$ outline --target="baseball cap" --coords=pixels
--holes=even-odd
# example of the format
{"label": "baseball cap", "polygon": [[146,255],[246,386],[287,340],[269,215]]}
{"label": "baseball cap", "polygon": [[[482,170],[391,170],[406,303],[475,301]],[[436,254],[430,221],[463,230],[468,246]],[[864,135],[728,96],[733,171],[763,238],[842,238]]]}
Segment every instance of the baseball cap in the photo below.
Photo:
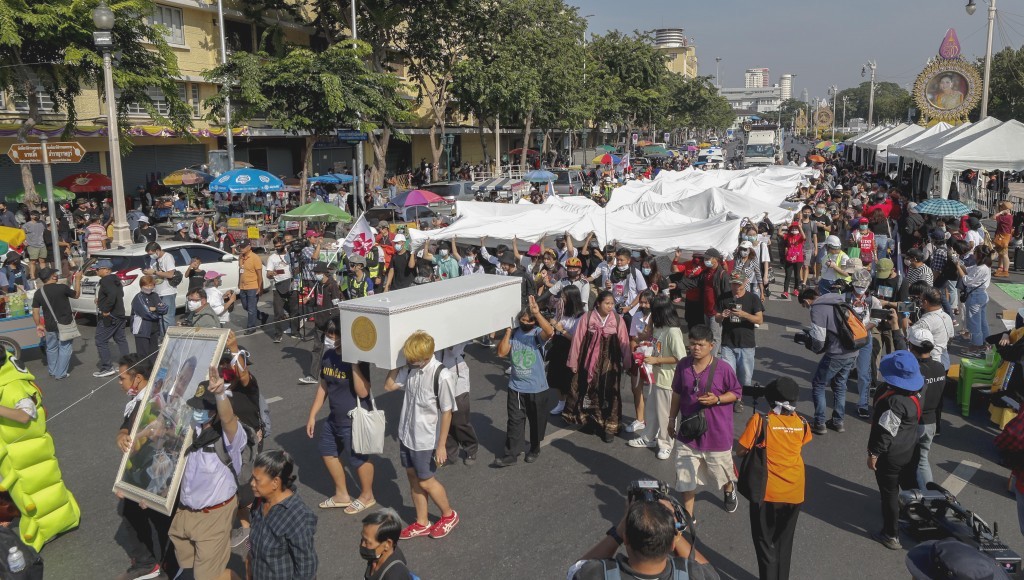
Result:
{"label": "baseball cap", "polygon": [[309,238],[312,237],[320,237],[320,234],[316,231],[312,229],[306,230],[305,237]]}
{"label": "baseball cap", "polygon": [[323,262],[317,262],[313,267],[314,273],[327,273],[330,271],[328,265]]}
{"label": "baseball cap", "polygon": [[978,218],[971,216],[973,217],[968,218],[967,223],[968,227],[973,230],[977,229],[981,226],[981,222]]}
{"label": "baseball cap", "polygon": [[176,231],[180,231],[186,228],[187,226],[184,222],[179,222],[175,227]]}
{"label": "baseball cap", "polygon": [[867,225],[869,222],[868,218],[864,217],[860,217],[858,221],[858,224],[863,225]]}
{"label": "baseball cap", "polygon": [[746,240],[742,242],[741,243],[739,247],[745,249],[752,249],[753,247],[752,243],[750,241]]}
{"label": "baseball cap", "polygon": [[854,271],[852,274],[852,286],[856,288],[866,288],[870,286],[871,282],[871,273],[866,269],[862,268]]}
{"label": "baseball cap", "polygon": [[246,248],[251,246],[251,244],[248,239],[242,239],[235,244],[235,248],[240,248],[238,249]]}
{"label": "baseball cap", "polygon": [[351,265],[365,265],[366,261],[365,257],[357,254],[354,254],[348,257],[348,263]]}
{"label": "baseball cap", "polygon": [[225,275],[221,273],[216,271],[211,270],[206,273],[204,277],[205,280],[215,280]]}
{"label": "baseball cap", "polygon": [[924,378],[920,371],[920,366],[913,354],[905,350],[898,350],[889,355],[883,357],[879,365],[879,372],[885,382],[892,386],[903,390],[915,392],[924,387]]}
{"label": "baseball cap", "polygon": [[747,280],[745,275],[741,270],[736,270],[731,274],[730,279],[730,284],[745,284]]}
{"label": "baseball cap", "polygon": [[514,256],[511,252],[506,252],[501,255],[500,260],[500,264],[512,265],[516,265],[516,260]]}
{"label": "baseball cap", "polygon": [[97,261],[94,267],[97,270],[105,268],[108,269],[112,269],[113,265],[112,261],[107,259],[102,259]]}
{"label": "baseball cap", "polygon": [[58,272],[53,268],[42,268],[38,273],[38,279],[44,283],[50,279],[52,276]]}
{"label": "baseball cap", "polygon": [[720,262],[723,258],[722,253],[715,248],[708,248],[703,254],[705,259],[713,259],[711,258],[718,259]]}
{"label": "baseball cap", "polygon": [[928,342],[934,345],[935,343],[934,336],[929,329],[913,326],[908,329],[908,342],[915,346],[921,346],[924,342]]}
{"label": "baseball cap", "polygon": [[140,217],[136,220],[140,223],[150,223],[150,221],[148,217],[144,215],[142,216],[138,216]]}
{"label": "baseball cap", "polygon": [[209,380],[204,380],[198,384],[194,395],[188,399],[187,404],[190,407],[201,410],[216,410],[217,407],[215,394],[208,390],[209,384]]}
{"label": "baseball cap", "polygon": [[537,257],[541,252],[541,248],[539,244],[532,244],[527,251],[527,255],[531,257]]}
{"label": "baseball cap", "polygon": [[876,277],[883,279],[888,278],[891,274],[895,265],[892,260],[888,258],[884,258],[879,260],[878,261],[876,267]]}
{"label": "baseball cap", "polygon": [[929,237],[934,240],[946,240],[946,232],[941,228],[933,228],[929,233]]}
{"label": "baseball cap", "polygon": [[394,242],[404,242],[406,241],[406,237],[403,233],[399,233],[394,236],[393,241]]}

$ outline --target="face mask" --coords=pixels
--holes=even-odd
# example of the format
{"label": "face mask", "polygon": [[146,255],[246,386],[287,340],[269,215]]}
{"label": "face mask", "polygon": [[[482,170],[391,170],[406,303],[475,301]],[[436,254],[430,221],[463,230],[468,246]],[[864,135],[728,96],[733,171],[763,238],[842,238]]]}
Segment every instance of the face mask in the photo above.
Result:
{"label": "face mask", "polygon": [[198,426],[204,425],[210,421],[211,415],[211,411],[204,409],[203,410],[193,409],[192,420],[193,425]]}
{"label": "face mask", "polygon": [[643,275],[646,276],[650,275],[652,271],[652,269],[650,268],[642,268],[641,270]]}
{"label": "face mask", "polygon": [[790,230],[790,235],[795,235],[799,234],[799,230]]}
{"label": "face mask", "polygon": [[158,257],[154,254],[149,254],[149,256],[152,260],[156,260],[157,258]]}
{"label": "face mask", "polygon": [[360,545],[359,549],[360,557],[369,562],[377,561],[380,557],[374,549],[366,548]]}
{"label": "face mask", "polygon": [[220,373],[223,380],[227,383],[231,383],[237,378],[237,374],[233,368],[227,367],[229,368],[221,368]]}
{"label": "face mask", "polygon": [[745,249],[745,248],[739,250],[739,256],[744,257],[746,257],[749,253],[749,249]]}
{"label": "face mask", "polygon": [[750,241],[752,242],[756,240],[756,236],[746,235],[748,236],[744,236],[743,239],[745,241]]}
{"label": "face mask", "polygon": [[574,279],[579,277],[581,273],[582,272],[578,269],[572,268],[574,269],[569,269],[567,272],[568,276],[570,279]]}
{"label": "face mask", "polygon": [[189,311],[193,311],[193,312],[201,308],[202,304],[200,301],[195,301],[189,300],[187,303],[187,307]]}
{"label": "face mask", "polygon": [[527,324],[520,322],[520,330],[525,333],[529,332],[534,329],[536,325],[534,324]]}
{"label": "face mask", "polygon": [[325,337],[324,345],[325,349],[332,349],[336,347],[336,342],[334,339],[327,337],[326,339]]}
{"label": "face mask", "polygon": [[394,246],[396,251],[402,251],[404,244],[402,243],[396,243]]}
{"label": "face mask", "polygon": [[150,287],[144,287],[140,290],[145,294],[151,294],[154,290],[154,288]]}
{"label": "face mask", "polygon": [[704,266],[708,268],[712,268],[714,264],[713,263],[711,260],[704,260]]}
{"label": "face mask", "polygon": [[283,247],[279,247],[275,248],[277,253],[279,254],[283,254],[285,252],[285,248],[282,246]]}
{"label": "face mask", "polygon": [[449,253],[449,250],[447,249],[441,249],[439,253],[441,257],[447,257]]}
{"label": "face mask", "polygon": [[818,208],[814,210],[814,213],[819,216],[824,214],[825,210],[824,208]]}
{"label": "face mask", "polygon": [[865,231],[868,230],[868,225],[860,225],[859,228],[861,231]]}
{"label": "face mask", "polygon": [[619,271],[623,271],[623,272],[627,270],[629,266],[628,265],[617,266],[617,268]]}
{"label": "face mask", "polygon": [[865,294],[867,290],[867,288],[854,287],[854,290],[857,295],[860,296]]}

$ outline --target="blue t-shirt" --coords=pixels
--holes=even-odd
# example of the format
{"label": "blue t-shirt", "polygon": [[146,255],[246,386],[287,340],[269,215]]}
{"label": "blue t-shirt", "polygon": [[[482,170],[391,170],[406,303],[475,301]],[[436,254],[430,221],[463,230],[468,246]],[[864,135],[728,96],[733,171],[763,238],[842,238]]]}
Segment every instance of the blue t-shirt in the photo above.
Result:
{"label": "blue t-shirt", "polygon": [[512,333],[510,358],[512,362],[512,370],[508,388],[521,393],[537,393],[545,391],[549,388],[547,381],[541,347],[544,343],[541,334],[541,328],[535,328],[525,333],[518,328]]}
{"label": "blue t-shirt", "polygon": [[[357,398],[354,388],[352,364],[342,361],[341,356],[336,349],[329,349],[324,352],[321,368],[321,378],[325,383],[330,411],[328,419],[335,428],[351,427],[352,419],[347,415],[355,407]],[[368,397],[362,399],[362,406],[366,409],[370,409],[370,402]]]}

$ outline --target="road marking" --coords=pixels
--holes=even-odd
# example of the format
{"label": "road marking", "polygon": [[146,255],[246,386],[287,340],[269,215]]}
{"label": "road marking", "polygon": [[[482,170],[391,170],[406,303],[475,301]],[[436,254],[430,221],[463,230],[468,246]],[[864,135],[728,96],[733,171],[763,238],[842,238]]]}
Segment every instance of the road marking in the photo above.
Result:
{"label": "road marking", "polygon": [[542,447],[549,445],[553,441],[564,438],[576,432],[578,430],[572,429],[563,428],[558,430],[554,433],[549,435],[546,435],[544,441],[542,441],[541,446]]}
{"label": "road marking", "polygon": [[955,496],[960,494],[969,482],[969,481],[981,466],[979,463],[965,460],[960,463],[941,485],[952,494]]}
{"label": "road marking", "polygon": [[283,400],[283,397],[277,396],[266,399],[266,401],[267,405]]}
{"label": "road marking", "polygon": [[789,333],[797,333],[802,332],[803,328],[797,327],[788,326],[784,329]]}

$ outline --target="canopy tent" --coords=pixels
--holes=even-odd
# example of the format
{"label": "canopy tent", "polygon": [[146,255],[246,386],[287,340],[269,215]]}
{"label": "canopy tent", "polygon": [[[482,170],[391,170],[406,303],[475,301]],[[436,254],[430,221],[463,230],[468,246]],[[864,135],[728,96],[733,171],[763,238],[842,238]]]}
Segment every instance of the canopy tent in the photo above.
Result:
{"label": "canopy tent", "polygon": [[528,183],[520,179],[510,178],[492,178],[473,184],[469,189],[479,192],[506,191],[511,191],[518,187],[528,186]]}
{"label": "canopy tent", "polygon": [[914,144],[931,137],[952,130],[953,126],[944,122],[939,122],[916,134],[892,143],[888,145],[887,149],[888,153],[903,156],[904,149],[909,147]]}
{"label": "canopy tent", "polygon": [[907,161],[922,162],[930,151],[981,131],[988,131],[1002,122],[992,117],[988,117],[973,124],[966,124],[955,127],[946,132],[919,141],[905,148],[903,158]]}
{"label": "canopy tent", "polygon": [[890,144],[915,136],[925,131],[925,127],[915,124],[911,125],[906,125],[899,129],[888,133],[876,139],[871,140],[871,142],[865,145],[866,149],[875,151],[878,154],[885,152]]}
{"label": "canopy tent", "polygon": [[845,142],[849,145],[856,145],[861,143],[865,140],[887,131],[893,127],[889,125],[879,125],[869,130],[851,137]]}
{"label": "canopy tent", "polygon": [[352,216],[340,208],[332,204],[320,201],[314,201],[298,207],[297,207],[286,213],[281,215],[280,219],[284,221],[305,221],[328,222],[332,223],[337,222],[351,222]]}
{"label": "canopy tent", "polygon": [[987,131],[980,132],[935,150],[924,159],[923,163],[938,170],[939,182],[939,190],[944,198],[947,194],[946,186],[964,170],[971,169],[982,171],[1015,171],[1024,170],[1024,153],[1019,146],[1024,140],[1024,123],[1011,119]]}

